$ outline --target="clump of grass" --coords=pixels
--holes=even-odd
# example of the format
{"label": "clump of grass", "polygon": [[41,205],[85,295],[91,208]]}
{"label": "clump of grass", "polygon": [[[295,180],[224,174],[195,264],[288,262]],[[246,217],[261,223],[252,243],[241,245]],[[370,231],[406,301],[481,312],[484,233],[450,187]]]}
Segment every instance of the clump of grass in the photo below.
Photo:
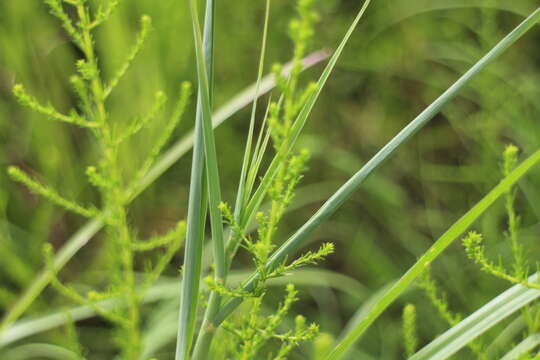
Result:
{"label": "clump of grass", "polygon": [[[204,196],[208,196],[208,210],[212,226],[212,241],[214,245],[214,275],[206,277],[206,282],[211,292],[193,354],[194,359],[207,359],[215,332],[221,321],[216,319],[223,299],[253,299],[257,304],[263,301],[267,279],[277,277],[307,264],[315,264],[333,252],[333,244],[324,244],[320,249],[280,263],[272,269],[267,269],[267,263],[276,245],[276,230],[294,195],[294,191],[306,169],[309,153],[305,148],[296,152],[294,145],[298,134],[295,134],[295,119],[315,90],[315,84],[308,84],[303,90],[299,84],[302,61],[314,32],[313,27],[318,17],[313,10],[314,0],[299,0],[297,8],[298,17],[290,22],[290,36],[294,46],[293,68],[287,78],[283,77],[281,65],[274,65],[273,70],[280,93],[277,100],[269,103],[258,137],[254,133],[257,102],[254,101],[241,174],[234,208],[223,202],[219,202],[219,176],[217,170],[213,135],[208,126],[211,106],[211,75],[213,58],[211,53],[213,12],[213,2],[207,2],[204,36],[200,32],[195,0],[191,2],[196,46],[199,83],[199,103],[197,123],[201,130],[198,138],[204,145],[195,143],[194,149],[188,223],[192,221],[192,232],[188,234],[185,256],[190,269],[184,273],[183,290],[180,314],[180,325],[177,344],[177,359],[189,359],[198,299],[198,275],[201,271],[200,265],[202,236],[201,227],[206,212]],[[249,289],[226,287],[226,276],[240,247],[250,253],[260,276],[256,285]],[[259,85],[263,69],[270,8],[270,1],[267,1],[258,77]],[[266,170],[260,169],[270,141],[275,152],[272,162]],[[298,342],[284,339],[286,346],[275,355],[281,359]],[[247,228],[255,218],[259,225],[255,239],[249,234]],[[232,230],[226,246],[223,240],[223,220]],[[251,349],[244,356],[254,356],[259,346],[240,345]],[[260,211],[264,199],[270,200],[269,211]],[[206,185],[198,186],[203,175],[203,161]],[[263,175],[257,188],[256,179],[262,171]],[[269,338],[273,332],[266,330]],[[202,46],[203,41],[211,46]],[[301,338],[299,331],[295,336]]]}
{"label": "clump of grass", "polygon": [[[130,52],[116,73],[108,81],[103,77],[96,52],[94,34],[96,28],[108,19],[118,4],[116,0],[96,7],[85,0],[45,0],[52,14],[59,19],[67,34],[84,56],[76,62],[77,73],[71,77],[71,83],[80,105],[65,115],[50,104],[43,105],[19,83],[14,87],[13,92],[20,104],[52,120],[75,125],[89,130],[98,146],[100,152],[96,164],[87,168],[86,173],[88,180],[100,194],[101,206],[82,205],[61,195],[53,186],[42,184],[17,167],[9,167],[8,172],[12,179],[23,184],[33,192],[61,207],[78,215],[90,218],[101,219],[106,223],[106,239],[105,248],[111,260],[109,281],[104,290],[95,289],[83,294],[73,287],[65,284],[58,277],[58,270],[54,264],[52,247],[47,245],[45,251],[46,262],[52,279],[52,284],[60,293],[76,303],[88,306],[117,328],[116,338],[123,359],[138,359],[141,349],[141,323],[140,304],[145,292],[157,279],[182,243],[186,226],[182,222],[167,234],[146,240],[138,240],[129,223],[128,204],[133,195],[136,184],[146,175],[174,131],[187,105],[191,90],[189,83],[183,83],[174,110],[159,137],[153,141],[142,160],[138,171],[133,177],[127,177],[120,161],[119,154],[122,144],[146,128],[148,124],[160,116],[167,98],[163,92],[157,92],[153,104],[147,113],[122,124],[111,117],[107,99],[124,76],[133,61],[141,50],[151,28],[151,19],[147,16],[141,17],[141,29]],[[135,256],[139,252],[152,250],[158,247],[166,248],[165,253],[146,272],[142,283],[138,282],[134,274],[138,267]],[[109,309],[101,307],[97,302],[113,297],[123,298],[128,307]]]}

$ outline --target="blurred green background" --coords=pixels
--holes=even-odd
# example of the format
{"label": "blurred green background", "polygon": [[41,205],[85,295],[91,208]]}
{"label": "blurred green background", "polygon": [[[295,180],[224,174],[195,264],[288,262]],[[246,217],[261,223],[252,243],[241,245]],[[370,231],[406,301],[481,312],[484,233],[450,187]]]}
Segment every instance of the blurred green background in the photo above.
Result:
{"label": "blurred green background", "polygon": [[[318,284],[301,286],[301,299],[294,310],[319,323],[323,331],[338,336],[357,309],[380,289],[399,277],[440,234],[500,179],[500,158],[505,144],[514,143],[526,156],[540,145],[540,30],[537,26],[478,77],[422,131],[396,153],[312,239],[313,246],[324,241],[336,242],[336,252],[323,266],[358,281],[356,295]],[[313,157],[296,199],[302,206],[287,215],[278,232],[283,239],[301,225],[341,183],[361,167],[373,154],[539,4],[534,0],[494,1],[429,0],[374,1],[346,49],[320,99],[299,142],[312,151]],[[91,137],[80,129],[50,121],[19,106],[10,92],[15,83],[23,83],[37,98],[66,111],[75,105],[68,80],[79,54],[41,0],[5,0],[0,2],[0,193],[0,309],[9,308],[43,265],[42,244],[47,241],[58,247],[83,224],[82,220],[53,206],[7,178],[4,169],[11,164],[18,165],[84,203],[95,201],[97,193],[86,181],[85,168],[96,162],[96,149]],[[142,13],[152,16],[154,32],[111,100],[112,118],[127,119],[150,108],[155,91],[162,89],[173,99],[182,80],[195,81],[192,35],[187,1],[126,0],[98,33],[97,44],[105,77],[121,64],[134,39]],[[215,104],[217,109],[256,79],[265,2],[217,2]],[[130,209],[133,229],[144,236],[167,229],[186,215],[190,158],[188,153],[135,200]],[[467,315],[509,286],[480,272],[467,259],[460,245],[455,243],[433,266],[433,276],[448,291],[451,308]],[[403,303],[414,302],[419,308],[419,337],[424,344],[446,328],[419,290],[412,290],[377,321],[358,345],[357,359],[402,359],[400,320]],[[249,119],[247,107],[222,124],[216,132],[224,199],[233,203]],[[323,0],[316,6],[321,16],[312,50],[336,47],[360,5],[356,0]],[[521,238],[530,250],[531,261],[537,261],[540,207],[540,173],[537,169],[519,184],[518,208],[523,224]],[[272,7],[266,73],[273,62],[286,62],[292,55],[286,27],[294,8],[294,1],[275,0]],[[102,245],[98,234],[61,272],[67,280],[90,284],[103,266],[95,256]],[[505,225],[503,203],[497,203],[474,227],[486,235],[489,253],[504,259],[511,254],[503,233]],[[52,290],[46,290],[26,315],[41,314],[66,302]],[[79,324],[82,340],[88,344],[104,338],[104,322],[89,319]],[[138,150],[149,142],[147,135],[137,138],[122,155],[127,172],[138,157]],[[38,334],[32,340],[62,342],[62,329]],[[193,126],[193,105],[175,135],[177,140]],[[319,65],[302,74],[303,80],[315,80],[323,67]],[[178,254],[167,274],[175,277],[183,258]],[[241,270],[252,266],[247,257],[234,266]],[[158,118],[149,132],[157,135],[162,125]],[[469,358],[466,349],[458,357]]]}

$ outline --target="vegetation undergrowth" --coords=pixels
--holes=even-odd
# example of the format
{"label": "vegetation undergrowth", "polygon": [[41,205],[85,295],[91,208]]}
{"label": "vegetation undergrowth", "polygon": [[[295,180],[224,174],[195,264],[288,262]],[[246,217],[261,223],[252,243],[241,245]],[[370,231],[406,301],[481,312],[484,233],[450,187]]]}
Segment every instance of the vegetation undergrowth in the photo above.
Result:
{"label": "vegetation undergrowth", "polygon": [[[518,148],[511,144],[504,149],[499,182],[458,219],[434,242],[414,250],[417,260],[402,276],[375,291],[329,270],[319,270],[317,279],[306,280],[306,274],[343,246],[325,240],[301,252],[313,234],[339,210],[378,168],[437,115],[486,68],[540,21],[539,7],[505,36],[489,43],[490,49],[477,61],[389,141],[339,188],[325,197],[309,194],[313,203],[323,201],[322,206],[288,238],[281,236],[295,216],[288,216],[301,192],[302,181],[317,157],[300,137],[343,51],[372,3],[365,0],[316,82],[308,82],[302,75],[316,39],[319,16],[316,0],[296,0],[296,13],[287,25],[292,51],[291,66],[272,64],[269,86],[263,77],[268,62],[267,47],[272,37],[272,0],[265,0],[257,79],[248,97],[252,105],[238,180],[230,192],[222,164],[224,160],[216,132],[215,92],[216,66],[224,58],[215,53],[217,5],[213,0],[205,1],[204,22],[199,21],[201,0],[189,0],[197,83],[196,102],[189,83],[182,82],[168,113],[165,92],[158,91],[146,112],[133,118],[117,115],[110,101],[133,63],[140,54],[151,31],[150,16],[141,16],[140,30],[118,70],[109,75],[102,60],[106,55],[97,45],[102,38],[97,32],[121,4],[115,0],[44,0],[76,50],[75,74],[69,79],[78,105],[69,111],[31,94],[21,83],[13,86],[13,95],[22,106],[54,123],[72,125],[79,136],[91,137],[92,165],[84,164],[84,175],[99,201],[93,204],[71,199],[60,186],[54,186],[23,166],[9,166],[7,175],[53,205],[90,221],[66,248],[56,252],[51,242],[41,253],[46,273],[30,284],[20,298],[0,287],[0,303],[15,304],[5,312],[0,335],[0,348],[54,327],[65,326],[61,345],[40,343],[19,344],[7,349],[4,355],[16,359],[39,352],[60,358],[93,358],[96,351],[76,322],[97,315],[114,335],[103,355],[123,359],[284,359],[306,358],[331,360],[351,358],[371,359],[359,341],[378,318],[416,282],[436,316],[450,328],[425,345],[423,314],[430,312],[411,300],[403,307],[400,353],[409,359],[446,359],[461,351],[474,358],[538,359],[540,321],[538,267],[522,239],[522,220],[517,183],[540,161],[540,151],[535,143],[526,160],[518,162]],[[194,106],[193,149],[185,220],[175,220],[176,225],[166,232],[143,239],[133,219],[131,204],[137,195],[181,156],[162,166],[159,159],[168,157],[165,147],[175,135],[191,102]],[[471,265],[510,287],[468,316],[454,308],[453,298],[430,271],[433,262],[465,233],[462,243]],[[310,316],[296,315],[302,285],[324,285],[323,273],[330,279],[322,288],[341,287],[354,294],[355,313],[344,327],[340,318],[326,333],[324,313],[312,322]],[[504,235],[510,255],[495,261],[487,241],[494,233],[467,232],[501,197],[504,202]],[[95,263],[101,275],[73,280],[62,268],[103,225],[105,229]],[[17,321],[49,284],[73,307]],[[320,308],[334,308],[340,302],[323,291],[313,297]],[[146,145],[137,151],[136,164],[125,162],[124,152],[142,143]],[[166,277],[164,271],[183,256],[178,276]],[[485,334],[496,326],[504,330],[496,338]],[[504,321],[517,311],[522,315],[509,326]],[[397,192],[378,193],[389,200]],[[344,328],[340,336],[331,335],[337,328]],[[152,131],[153,124],[161,124],[160,132]],[[276,86],[268,97],[261,95]]]}
{"label": "vegetation undergrowth", "polygon": [[[142,349],[141,338],[141,299],[149,288],[158,278],[182,244],[185,231],[185,223],[181,221],[168,233],[148,239],[138,239],[129,222],[127,205],[134,194],[134,185],[147,174],[176,128],[188,104],[192,86],[188,82],[181,84],[175,106],[160,135],[142,155],[138,169],[135,174],[127,174],[121,163],[120,156],[122,145],[141,132],[160,115],[166,99],[164,92],[156,92],[153,104],[146,114],[125,121],[111,118],[107,105],[107,99],[121,80],[140,51],[151,29],[151,19],[147,16],[141,17],[141,29],[130,52],[116,73],[110,79],[104,80],[95,46],[95,29],[108,19],[118,5],[118,1],[112,1],[103,6],[82,0],[45,0],[52,14],[58,18],[73,43],[84,56],[76,62],[77,73],[69,79],[79,102],[78,108],[64,114],[50,104],[45,105],[28,93],[20,83],[12,90],[20,104],[52,120],[72,124],[86,129],[94,137],[98,151],[96,164],[86,167],[87,180],[100,194],[100,206],[83,205],[61,195],[61,191],[39,181],[18,167],[9,167],[8,172],[12,179],[25,185],[33,192],[61,207],[78,215],[89,218],[100,218],[107,224],[104,251],[109,260],[108,276],[97,287],[84,293],[60,280],[52,258],[53,250],[51,244],[45,247],[44,254],[48,270],[52,276],[52,285],[63,295],[78,304],[88,306],[118,329],[115,338],[123,359],[137,359]],[[164,251],[153,263],[148,262],[143,279],[136,279],[136,257],[138,253],[152,250],[163,247]],[[104,309],[96,302],[120,296],[126,300],[126,308]]]}

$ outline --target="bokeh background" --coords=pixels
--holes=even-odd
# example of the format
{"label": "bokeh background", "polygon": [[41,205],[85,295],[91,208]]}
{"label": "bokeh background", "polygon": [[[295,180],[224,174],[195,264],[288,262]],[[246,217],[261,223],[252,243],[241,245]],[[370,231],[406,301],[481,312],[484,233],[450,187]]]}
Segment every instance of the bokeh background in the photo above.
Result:
{"label": "bokeh background", "polygon": [[[500,157],[506,143],[516,144],[525,157],[540,145],[540,29],[538,25],[483,72],[423,130],[397,152],[312,238],[311,247],[328,240],[336,243],[336,252],[322,267],[348,278],[329,277],[328,283],[305,276],[295,311],[320,324],[322,331],[338,336],[356,311],[388,284],[399,277],[434,240],[501,178]],[[278,232],[283,240],[305,221],[326,199],[382,146],[538,5],[536,0],[493,1],[481,0],[395,0],[373,2],[354,34],[320,98],[299,143],[314,154],[296,199],[298,206],[287,215]],[[91,137],[80,129],[50,121],[19,106],[10,92],[15,83],[23,83],[37,98],[66,110],[76,105],[68,82],[79,54],[41,0],[3,0],[0,7],[0,309],[9,308],[43,265],[42,243],[51,242],[57,249],[83,224],[83,220],[66,213],[8,179],[4,170],[10,164],[18,165],[84,203],[95,201],[97,193],[86,181],[85,167],[96,163],[96,149]],[[195,81],[194,56],[188,2],[168,0],[124,0],[112,18],[98,32],[97,43],[105,77],[111,74],[122,62],[136,35],[141,14],[151,15],[154,29],[142,52],[111,98],[112,118],[126,119],[148,110],[155,92],[162,89],[173,99],[182,80]],[[264,6],[264,1],[217,2],[215,108],[219,108],[256,79]],[[167,230],[186,215],[190,158],[187,153],[139,197],[130,208],[133,229],[143,236]],[[412,289],[381,317],[358,344],[357,359],[402,359],[401,310],[406,301],[419,306],[419,335],[423,344],[447,328],[420,291]],[[457,242],[433,265],[433,276],[448,293],[452,309],[466,315],[509,286],[482,273],[467,258]],[[250,115],[248,107],[227,120],[216,132],[224,199],[233,202]],[[311,50],[333,49],[340,40],[361,3],[350,0],[325,0],[316,5],[321,17]],[[533,262],[539,248],[540,173],[537,168],[519,184],[518,211],[522,217],[521,239],[528,247]],[[265,73],[274,62],[286,62],[291,56],[291,44],[287,36],[287,26],[294,9],[294,1],[273,0]],[[92,284],[105,266],[97,255],[102,244],[99,233],[67,266],[61,275],[68,281]],[[503,204],[498,202],[474,227],[486,235],[489,254],[506,259],[511,254],[503,233],[505,224]],[[107,350],[106,324],[91,318],[78,324],[83,343],[101,343],[105,355]],[[137,164],[138,152],[163,125],[159,118],[145,136],[135,139],[123,155],[127,173]],[[26,315],[37,315],[67,303],[52,290],[46,289]],[[37,334],[32,340],[62,342],[62,329]],[[174,136],[177,140],[193,126],[193,105]],[[316,80],[324,65],[318,65],[302,74],[304,81]],[[166,275],[176,276],[183,257],[178,254]],[[250,268],[250,259],[240,257],[236,270]],[[267,299],[278,301],[283,291],[278,290]],[[471,356],[465,351],[458,358]],[[171,351],[171,342],[163,351]]]}

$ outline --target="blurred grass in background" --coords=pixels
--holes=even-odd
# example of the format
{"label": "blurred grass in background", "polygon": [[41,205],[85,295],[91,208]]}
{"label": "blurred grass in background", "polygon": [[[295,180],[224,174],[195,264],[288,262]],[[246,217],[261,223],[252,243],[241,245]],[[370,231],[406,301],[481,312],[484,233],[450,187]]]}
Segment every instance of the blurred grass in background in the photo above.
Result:
{"label": "blurred grass in background", "polygon": [[[483,72],[429,125],[402,149],[312,238],[313,242],[335,241],[338,249],[325,266],[359,281],[366,290],[356,297],[324,286],[305,286],[298,310],[320,324],[322,330],[338,336],[347,321],[363,301],[403,273],[434,239],[500,179],[500,155],[505,145],[512,142],[528,155],[540,144],[540,66],[539,31],[533,31]],[[307,203],[287,217],[279,230],[284,238],[305,221],[322,202],[366,160],[536,6],[536,1],[395,0],[374,2],[341,59],[309,121],[300,145],[309,147],[314,155],[307,175],[296,201]],[[0,2],[0,163],[3,169],[14,163],[62,189],[63,193],[87,203],[97,197],[84,176],[85,168],[95,162],[96,146],[81,130],[53,122],[19,107],[10,92],[15,83],[23,83],[38,99],[48,99],[61,110],[73,107],[68,76],[74,71],[74,60],[80,56],[40,0],[7,0]],[[141,14],[151,15],[154,29],[141,55],[111,98],[112,118],[127,119],[147,109],[157,89],[173,95],[182,79],[196,82],[191,27],[187,2],[167,0],[126,0],[99,32],[97,43],[103,68],[111,73],[121,64],[135,36]],[[0,172],[0,182],[0,308],[8,308],[43,265],[42,244],[48,241],[58,248],[83,222],[38,198]],[[217,2],[215,98],[216,109],[255,79],[263,17],[263,2]],[[189,174],[189,155],[178,162],[132,203],[132,226],[144,236],[167,229],[186,214]],[[433,275],[449,293],[449,302],[456,311],[470,313],[508,286],[479,272],[456,244],[433,267]],[[250,114],[247,108],[228,120],[215,132],[225,201],[233,201]],[[398,359],[401,353],[401,306],[395,306],[374,325],[359,344],[367,359]],[[523,216],[521,237],[533,256],[539,248],[540,176],[533,171],[519,186],[518,212]],[[321,16],[315,48],[330,48],[340,39],[358,5],[356,1],[324,0],[318,5]],[[81,284],[97,283],[107,274],[99,273],[100,263],[105,261],[98,236],[71,261],[62,275]],[[286,62],[291,54],[286,31],[293,3],[274,1],[267,57],[272,62]],[[476,226],[490,242],[489,250],[503,258],[511,256],[509,245],[504,240],[504,209],[502,203],[493,207]],[[426,341],[446,328],[419,291],[411,291],[401,302],[415,302],[422,311],[419,326],[420,340]],[[89,320],[79,324],[83,343],[105,341],[104,322]],[[46,290],[29,312],[36,315],[65,302],[52,291]],[[147,135],[134,140],[122,155],[127,170],[149,141]],[[175,135],[177,139],[193,126],[194,105]],[[63,342],[63,329],[42,334],[35,338]],[[304,73],[303,79],[314,79],[322,69],[321,65]],[[157,135],[163,124],[156,120],[149,133]],[[236,269],[251,267],[248,259]],[[177,269],[171,267],[167,274],[177,276]],[[181,265],[180,256],[173,263]]]}

